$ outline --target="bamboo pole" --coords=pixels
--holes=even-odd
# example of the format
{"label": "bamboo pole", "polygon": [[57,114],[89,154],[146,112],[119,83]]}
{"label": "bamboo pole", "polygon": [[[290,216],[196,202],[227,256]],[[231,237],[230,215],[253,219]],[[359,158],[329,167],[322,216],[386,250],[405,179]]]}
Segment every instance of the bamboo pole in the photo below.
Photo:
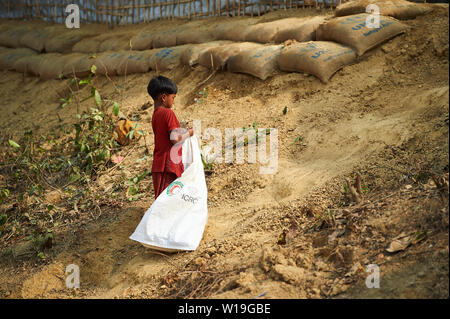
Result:
{"label": "bamboo pole", "polygon": [[151,0],[151,4],[153,6],[149,9],[151,9],[151,17],[152,21],[155,20],[155,0]]}
{"label": "bamboo pole", "polygon": [[221,16],[222,15],[221,10],[221,0],[217,0],[218,2],[218,15]]}
{"label": "bamboo pole", "polygon": [[47,8],[46,6],[47,14],[47,21],[50,22],[50,9],[49,11],[50,5],[50,0],[47,0]]}
{"label": "bamboo pole", "polygon": [[99,16],[97,12],[98,4],[98,0],[95,0],[94,5],[95,7],[91,9],[93,9],[92,14],[93,22],[95,21],[96,23],[100,23]]}
{"label": "bamboo pole", "polygon": [[196,0],[193,0],[193,16],[195,17],[197,13],[196,10]]}

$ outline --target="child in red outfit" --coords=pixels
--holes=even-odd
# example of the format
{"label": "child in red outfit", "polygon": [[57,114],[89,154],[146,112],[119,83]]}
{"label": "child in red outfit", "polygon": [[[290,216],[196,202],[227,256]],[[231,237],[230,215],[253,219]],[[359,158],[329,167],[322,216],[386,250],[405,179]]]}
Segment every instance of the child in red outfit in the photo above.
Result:
{"label": "child in red outfit", "polygon": [[193,129],[189,129],[186,133],[182,134],[179,123],[172,108],[177,92],[177,86],[169,79],[163,76],[159,76],[152,79],[148,84],[147,91],[154,101],[154,110],[152,118],[152,127],[154,134],[155,147],[153,156],[152,175],[156,199],[164,189],[168,187],[174,180],[182,175],[184,168],[181,159],[181,145],[183,141],[194,133]]}

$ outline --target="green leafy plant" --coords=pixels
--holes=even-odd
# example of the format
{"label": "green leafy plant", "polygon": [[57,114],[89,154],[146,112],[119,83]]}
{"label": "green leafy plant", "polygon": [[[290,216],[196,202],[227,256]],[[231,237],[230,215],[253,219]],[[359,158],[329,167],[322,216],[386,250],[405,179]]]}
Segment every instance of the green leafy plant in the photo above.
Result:
{"label": "green leafy plant", "polygon": [[203,88],[199,93],[200,96],[201,97],[196,99],[197,103],[200,104],[204,101],[203,100],[207,98],[208,94],[207,90],[205,89],[207,88]]}
{"label": "green leafy plant", "polygon": [[1,189],[0,192],[0,204],[4,202],[7,197],[9,196],[10,192],[9,190],[5,188],[6,189]]}
{"label": "green leafy plant", "polygon": [[201,157],[202,162],[204,169],[204,170],[211,171],[213,170],[213,163],[207,161],[205,157],[202,152]]}
{"label": "green leafy plant", "polygon": [[130,201],[136,200],[140,198],[145,194],[139,194],[140,189],[139,188],[139,184],[147,175],[151,174],[151,170],[146,170],[146,171],[130,179],[126,183],[128,187],[127,192],[127,197],[129,201]]}
{"label": "green leafy plant", "polygon": [[78,166],[78,170],[74,168],[74,173],[78,176],[82,171],[89,176],[93,173],[98,171],[109,159],[111,150],[116,144],[112,135],[113,125],[111,118],[105,116],[105,113],[95,108],[91,108],[91,112],[83,112],[79,117],[79,122],[74,125],[76,130],[75,138],[73,142],[75,153],[75,158],[72,159],[74,165]]}
{"label": "green leafy plant", "polygon": [[[245,132],[253,128],[253,129],[255,132],[255,140],[258,144],[259,134],[258,122],[253,122],[253,124],[246,127],[243,127],[243,131]],[[244,146],[248,145],[249,141],[247,137],[244,140]],[[265,134],[268,135],[270,134],[270,129],[265,129]]]}

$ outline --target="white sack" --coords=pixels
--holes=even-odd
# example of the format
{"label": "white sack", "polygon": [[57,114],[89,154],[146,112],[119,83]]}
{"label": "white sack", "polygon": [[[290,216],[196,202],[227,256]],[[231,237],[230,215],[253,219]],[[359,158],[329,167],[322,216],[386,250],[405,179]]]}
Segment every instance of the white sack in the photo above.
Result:
{"label": "white sack", "polygon": [[165,189],[157,198],[146,212],[130,239],[137,241],[150,248],[167,251],[188,250],[195,250],[198,246],[202,238],[208,215],[207,212],[207,189],[201,155],[197,137],[195,135],[183,141],[182,150],[182,160],[185,169],[181,177],[178,178]]}

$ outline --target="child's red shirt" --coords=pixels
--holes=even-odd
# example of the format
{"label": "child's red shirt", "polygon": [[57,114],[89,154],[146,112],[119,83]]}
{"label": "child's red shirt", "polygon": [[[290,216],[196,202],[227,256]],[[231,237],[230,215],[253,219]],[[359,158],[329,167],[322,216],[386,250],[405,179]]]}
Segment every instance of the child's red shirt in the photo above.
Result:
{"label": "child's red shirt", "polygon": [[[175,145],[170,141],[170,132],[175,129],[180,128],[180,124],[176,117],[175,113],[169,108],[159,107],[154,112],[152,118],[152,127],[154,134],[154,139],[155,145],[153,157],[152,172],[171,172],[180,177],[184,170],[181,158],[182,151],[181,144]],[[170,157],[170,152],[173,146],[177,149],[180,160],[178,164],[173,162]]]}

